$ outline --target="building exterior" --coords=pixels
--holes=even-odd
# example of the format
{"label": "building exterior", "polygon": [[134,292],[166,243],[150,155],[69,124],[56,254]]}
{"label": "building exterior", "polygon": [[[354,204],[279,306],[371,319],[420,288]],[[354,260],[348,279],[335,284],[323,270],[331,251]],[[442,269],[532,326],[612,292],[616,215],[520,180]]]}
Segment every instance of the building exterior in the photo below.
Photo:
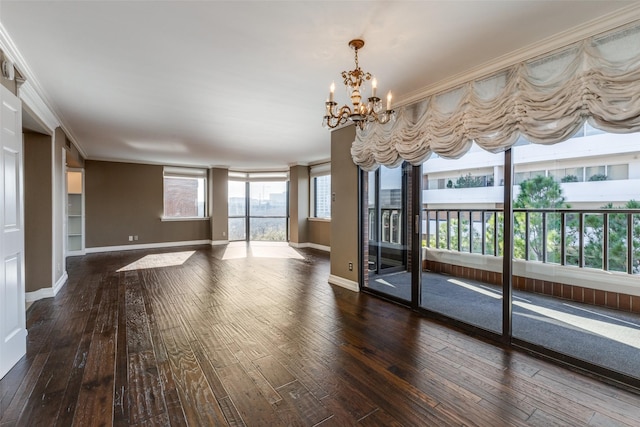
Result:
{"label": "building exterior", "polygon": [[[610,203],[614,206],[624,206],[629,200],[640,200],[640,134],[609,134],[595,129],[585,124],[582,130],[569,140],[555,145],[530,144],[522,138],[513,149],[515,198],[519,191],[519,183],[537,175],[553,177],[560,185],[566,202],[573,208],[596,209]],[[423,201],[425,208],[451,207],[464,208],[494,208],[502,206],[504,192],[502,188],[504,181],[504,157],[501,153],[495,154],[484,151],[474,144],[470,151],[460,159],[452,160],[436,157],[423,164]],[[456,183],[462,178],[464,182],[456,188]]]}

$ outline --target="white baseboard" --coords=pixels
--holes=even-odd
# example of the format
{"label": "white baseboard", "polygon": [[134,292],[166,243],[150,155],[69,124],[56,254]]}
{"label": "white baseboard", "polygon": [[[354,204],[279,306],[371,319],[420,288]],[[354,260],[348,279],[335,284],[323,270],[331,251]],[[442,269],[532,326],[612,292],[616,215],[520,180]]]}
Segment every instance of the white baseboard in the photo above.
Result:
{"label": "white baseboard", "polygon": [[28,303],[37,301],[43,299],[47,298],[51,298],[55,296],[54,292],[54,288],[50,287],[48,288],[42,288],[35,291],[25,293],[25,301]]}
{"label": "white baseboard", "polygon": [[63,274],[53,287],[42,288],[32,292],[25,292],[25,302],[32,303],[41,299],[50,298],[54,297],[58,293],[62,287],[68,280],[68,275],[66,271]]}
{"label": "white baseboard", "polygon": [[309,243],[309,247],[315,249],[331,253],[331,248],[330,246],[326,246],[313,243]]}
{"label": "white baseboard", "polygon": [[299,249],[304,248],[311,248],[327,252],[330,252],[331,250],[330,246],[326,246],[307,242],[308,243],[304,243],[288,242],[291,247]]}
{"label": "white baseboard", "polygon": [[339,276],[330,275],[328,281],[330,284],[342,287],[355,292],[359,292],[359,285],[357,282],[349,280]]}
{"label": "white baseboard", "polygon": [[57,295],[57,294],[65,283],[67,282],[68,278],[68,276],[67,271],[64,271],[63,274],[53,287],[53,296]]}
{"label": "white baseboard", "polygon": [[212,241],[209,243],[213,246],[221,245],[225,245],[229,243],[229,240],[215,240],[217,241]]}
{"label": "white baseboard", "polygon": [[199,245],[207,245],[212,242],[209,240],[198,240],[194,241],[167,242],[144,244],[138,244],[114,246],[85,248],[86,253],[95,253],[108,252],[143,249],[152,249],[172,247]]}

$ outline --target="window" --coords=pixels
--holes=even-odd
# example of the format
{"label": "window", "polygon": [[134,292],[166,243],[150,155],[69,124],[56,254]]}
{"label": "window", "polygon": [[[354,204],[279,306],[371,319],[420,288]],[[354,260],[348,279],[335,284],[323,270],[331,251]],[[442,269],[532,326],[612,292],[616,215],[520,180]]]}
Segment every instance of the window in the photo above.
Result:
{"label": "window", "polygon": [[203,169],[180,168],[174,167],[164,167],[164,175],[163,184],[164,194],[164,219],[199,218],[205,218],[206,214],[206,181],[207,171]]}
{"label": "window", "polygon": [[602,181],[607,179],[605,166],[594,166],[585,168],[586,180],[589,181]]}
{"label": "window", "polygon": [[531,179],[537,176],[545,176],[545,171],[543,170],[537,170],[539,171],[521,172],[516,172],[514,175],[514,182],[516,185],[520,185],[523,181]]}
{"label": "window", "polygon": [[331,217],[331,185],[330,164],[326,163],[321,165],[311,166],[310,171],[311,182],[310,191],[311,195],[310,199],[311,205],[311,216],[315,218],[323,218],[327,219]]}
{"label": "window", "polygon": [[625,180],[629,179],[629,164],[622,164],[620,165],[607,165],[607,179],[612,180]]}
{"label": "window", "polygon": [[228,185],[228,217],[229,241],[245,240],[250,241],[287,241],[289,216],[288,201],[289,188],[288,181],[288,172],[284,171],[262,172],[244,172],[230,171]]}

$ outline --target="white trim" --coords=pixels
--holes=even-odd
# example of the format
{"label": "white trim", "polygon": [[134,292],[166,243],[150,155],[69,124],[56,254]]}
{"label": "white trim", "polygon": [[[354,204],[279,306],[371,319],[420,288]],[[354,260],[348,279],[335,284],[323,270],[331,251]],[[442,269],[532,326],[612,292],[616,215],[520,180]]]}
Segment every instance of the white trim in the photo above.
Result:
{"label": "white trim", "polygon": [[344,278],[339,276],[330,275],[328,281],[330,284],[342,287],[355,292],[359,292],[359,283]]}
{"label": "white trim", "polygon": [[596,35],[625,25],[640,19],[640,3],[635,3],[630,6],[564,31],[535,43],[521,48],[458,74],[454,75],[432,85],[411,92],[398,100],[396,107],[407,105],[420,101],[430,96],[497,72],[521,62],[526,61]]}
{"label": "white trim", "polygon": [[86,248],[85,250],[87,254],[94,253],[110,252],[131,250],[163,248],[172,247],[189,246],[210,244],[211,240],[196,240],[194,241],[166,242],[144,244],[124,245],[100,247],[96,247]]}
{"label": "white trim", "polygon": [[315,249],[331,253],[331,248],[330,246],[326,246],[313,243],[309,243],[309,247]]}
{"label": "white trim", "polygon": [[24,104],[33,114],[33,118],[37,121],[53,135],[55,129],[60,126],[59,122],[55,116],[35,90],[30,81],[28,79],[18,90],[20,98]]}
{"label": "white trim", "polygon": [[327,252],[330,252],[331,250],[330,246],[320,245],[315,243],[311,243],[309,242],[303,243],[289,242],[289,245],[294,248],[299,249],[310,248],[319,250]]}
{"label": "white trim", "polygon": [[57,295],[57,294],[65,283],[67,282],[68,278],[68,274],[66,270],[65,270],[60,278],[56,283],[53,288],[53,296]]}
{"label": "white trim", "polygon": [[149,165],[158,166],[172,166],[190,168],[204,168],[209,169],[214,167],[205,166],[201,165],[194,165],[182,164],[184,165],[172,164],[170,165],[165,162],[158,161],[144,160],[135,160],[115,157],[91,156],[90,160],[94,161],[109,162],[121,163],[132,164]]}
{"label": "white trim", "polygon": [[68,278],[66,270],[61,277],[56,283],[53,287],[43,288],[36,290],[38,291],[26,292],[25,295],[25,302],[30,303],[37,301],[42,299],[55,297],[65,283],[67,282]]}
{"label": "white trim", "polygon": [[51,298],[55,296],[54,293],[53,288],[42,288],[36,291],[30,292],[26,292],[25,297],[25,301],[28,303],[37,301],[43,299],[47,298]]}
{"label": "white trim", "polygon": [[164,177],[173,177],[188,178],[199,177],[206,178],[207,176],[208,168],[177,167],[175,166],[165,166],[163,169]]}
{"label": "white trim", "polygon": [[225,245],[229,244],[229,240],[217,240],[215,241],[211,241],[210,244],[212,246]]}

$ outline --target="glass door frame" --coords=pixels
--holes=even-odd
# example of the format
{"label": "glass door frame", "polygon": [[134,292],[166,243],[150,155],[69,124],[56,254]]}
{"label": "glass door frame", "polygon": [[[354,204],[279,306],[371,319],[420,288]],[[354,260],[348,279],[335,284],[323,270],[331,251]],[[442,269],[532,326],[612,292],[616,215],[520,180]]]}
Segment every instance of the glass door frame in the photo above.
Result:
{"label": "glass door frame", "polygon": [[[383,232],[383,214],[380,200],[381,180],[381,176],[380,169],[370,173],[375,173],[375,186],[374,190],[376,195],[374,210],[375,214],[375,222],[376,228],[375,232],[376,240],[376,274],[400,271],[406,267],[409,249],[403,249],[402,258],[402,265],[383,268],[380,260],[382,256],[382,250],[381,243]],[[405,214],[400,217],[406,219],[408,210],[407,196],[409,189],[409,185],[406,171],[404,169],[405,166],[400,166],[402,169],[401,200],[402,210]],[[407,234],[405,231],[400,233],[401,246],[406,247]],[[389,226],[391,229],[391,216],[389,219],[390,223]],[[403,223],[402,229],[407,230]],[[366,214],[369,215],[368,209]],[[369,245],[369,253],[371,249]]]}
{"label": "glass door frame", "polygon": [[[380,242],[382,230],[381,221],[381,207],[380,198],[381,178],[379,170],[370,172],[359,169],[358,180],[359,195],[358,210],[360,221],[358,221],[358,235],[360,267],[360,289],[384,299],[390,300],[399,304],[413,308],[412,302],[413,296],[405,299],[386,293],[368,286],[369,274],[369,263],[370,243],[369,216],[369,203],[368,198],[369,174],[376,173],[374,182],[376,198],[375,208],[376,226],[376,241]],[[401,194],[402,215],[401,232],[402,262],[402,266],[380,269],[381,246],[376,244],[376,273],[390,273],[406,270],[412,248],[407,246],[407,240],[412,236],[413,230],[407,218],[413,212],[411,202],[415,203],[415,198],[411,199],[410,195],[411,187],[411,179],[415,179],[415,167],[405,164],[397,167],[402,169],[401,185],[402,189]],[[411,238],[412,245],[417,239]]]}

